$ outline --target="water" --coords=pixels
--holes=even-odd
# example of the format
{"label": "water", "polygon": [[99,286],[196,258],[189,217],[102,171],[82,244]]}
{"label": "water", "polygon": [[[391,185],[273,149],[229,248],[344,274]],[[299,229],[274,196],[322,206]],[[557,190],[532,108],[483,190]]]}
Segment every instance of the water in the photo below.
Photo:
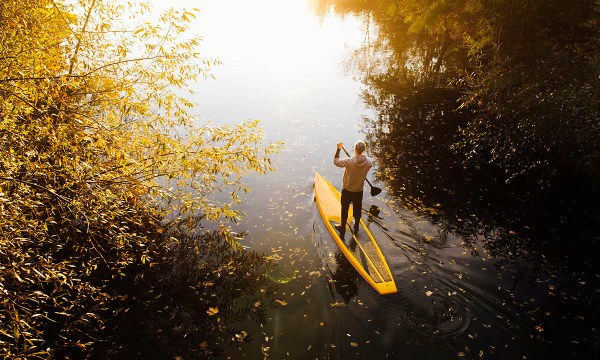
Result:
{"label": "water", "polygon": [[249,232],[242,244],[252,250],[267,254],[279,262],[268,278],[280,286],[266,324],[244,323],[237,326],[253,335],[252,340],[238,349],[236,343],[225,349],[224,358],[262,358],[267,355],[274,359],[353,358],[436,359],[463,358],[593,358],[599,351],[597,328],[598,275],[587,266],[575,271],[543,262],[544,256],[528,256],[524,253],[509,257],[493,257],[483,250],[482,238],[475,235],[466,246],[464,234],[454,233],[422,214],[407,209],[400,197],[383,180],[373,184],[385,189],[377,198],[365,194],[364,207],[375,205],[381,209],[380,218],[369,225],[388,261],[398,288],[397,294],[380,297],[361,279],[343,257],[324,226],[313,198],[312,185],[315,171],[320,173],[339,188],[343,172],[332,164],[336,143],[341,139],[349,149],[355,140],[364,139],[369,129],[367,120],[378,116],[364,104],[360,96],[363,85],[346,70],[355,50],[372,35],[356,16],[341,17],[330,12],[316,14],[315,7],[305,0],[195,1],[180,2],[201,9],[197,30],[204,38],[203,50],[206,56],[218,58],[223,64],[212,71],[216,79],[197,84],[199,106],[196,111],[201,122],[237,123],[247,119],[260,119],[268,141],[285,141],[285,148],[274,161],[278,169],[276,173],[245,179],[253,191],[244,198],[241,208],[247,214],[234,230]]}

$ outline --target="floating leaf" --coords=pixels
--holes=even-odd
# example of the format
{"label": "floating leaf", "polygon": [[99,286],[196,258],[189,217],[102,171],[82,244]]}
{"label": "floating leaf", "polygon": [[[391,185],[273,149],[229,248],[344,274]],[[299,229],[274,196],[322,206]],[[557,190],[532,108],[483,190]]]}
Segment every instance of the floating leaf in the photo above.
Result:
{"label": "floating leaf", "polygon": [[209,316],[213,316],[217,314],[219,312],[218,308],[210,307],[209,306],[209,311],[208,309],[207,313]]}
{"label": "floating leaf", "polygon": [[234,335],[236,341],[241,342],[243,342],[246,338],[248,336],[247,332],[246,332],[242,330],[240,333]]}
{"label": "floating leaf", "polygon": [[542,326],[538,325],[536,325],[535,328],[535,330],[541,333],[545,331],[544,330]]}

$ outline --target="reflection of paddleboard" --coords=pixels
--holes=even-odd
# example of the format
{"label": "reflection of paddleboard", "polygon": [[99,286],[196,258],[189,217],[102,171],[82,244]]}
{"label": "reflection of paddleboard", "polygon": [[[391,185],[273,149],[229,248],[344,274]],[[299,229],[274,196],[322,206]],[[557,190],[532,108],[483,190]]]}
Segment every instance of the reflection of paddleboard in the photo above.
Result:
{"label": "reflection of paddleboard", "polygon": [[[344,255],[363,278],[381,295],[396,293],[397,289],[388,265],[380,249],[372,235],[361,219],[361,229],[358,234],[353,236],[350,247],[348,247],[340,237],[334,226],[341,223],[341,205],[340,201],[341,195],[338,190],[334,187],[317,172],[315,175],[315,191],[316,201],[321,215],[327,228]],[[351,233],[349,224],[352,217],[349,218],[347,227],[346,236]],[[352,213],[352,206],[349,211],[350,217]]]}

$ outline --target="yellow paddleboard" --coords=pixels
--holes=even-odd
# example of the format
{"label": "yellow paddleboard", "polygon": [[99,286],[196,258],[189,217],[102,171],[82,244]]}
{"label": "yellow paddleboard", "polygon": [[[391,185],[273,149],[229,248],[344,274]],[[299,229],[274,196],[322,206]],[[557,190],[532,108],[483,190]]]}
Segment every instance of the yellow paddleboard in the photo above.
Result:
{"label": "yellow paddleboard", "polygon": [[[363,278],[381,295],[396,293],[397,289],[389,267],[380,249],[372,235],[362,220],[360,222],[361,228],[357,236],[350,231],[350,226],[347,225],[346,238],[352,233],[353,239],[348,247],[340,237],[334,226],[341,223],[341,193],[319,174],[315,173],[315,191],[316,201],[321,215],[324,221],[325,225],[344,255]],[[351,222],[352,206],[349,211],[350,216],[348,224]]]}

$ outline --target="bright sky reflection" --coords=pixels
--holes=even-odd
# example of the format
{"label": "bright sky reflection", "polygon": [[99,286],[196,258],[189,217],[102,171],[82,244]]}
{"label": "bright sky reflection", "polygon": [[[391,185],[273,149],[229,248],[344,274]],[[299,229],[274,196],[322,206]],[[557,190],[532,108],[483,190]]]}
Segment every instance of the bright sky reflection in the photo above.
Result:
{"label": "bright sky reflection", "polygon": [[154,0],[156,12],[172,6],[189,9],[197,7],[201,11],[193,25],[193,30],[204,38],[200,50],[205,57],[218,59],[224,64],[212,70],[216,80],[204,80],[197,85],[199,113],[206,120],[236,122],[255,117],[268,122],[267,107],[271,113],[278,108],[285,108],[287,112],[302,103],[308,108],[332,106],[331,94],[335,92],[337,100],[356,102],[358,90],[352,79],[343,72],[343,62],[350,52],[359,45],[363,38],[362,27],[359,20],[351,17],[342,19],[331,14],[319,17],[312,9],[311,0],[185,0],[169,4],[159,0]]}

